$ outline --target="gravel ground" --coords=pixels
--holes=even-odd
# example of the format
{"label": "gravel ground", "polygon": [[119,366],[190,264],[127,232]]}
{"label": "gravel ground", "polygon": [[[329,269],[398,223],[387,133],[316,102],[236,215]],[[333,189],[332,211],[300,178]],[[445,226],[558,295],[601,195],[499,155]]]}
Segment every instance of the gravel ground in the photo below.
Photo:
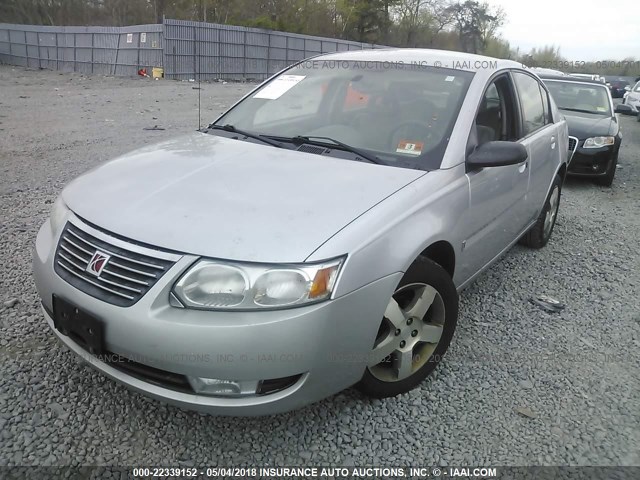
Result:
{"label": "gravel ground", "polygon": [[[616,181],[611,189],[572,179],[565,188],[558,223],[550,245],[539,252],[517,247],[462,295],[458,332],[444,362],[422,387],[402,397],[379,401],[364,399],[352,389],[296,412],[265,418],[219,418],[175,409],[131,392],[79,363],[54,337],[41,316],[30,270],[31,250],[38,229],[60,189],[79,174],[122,152],[194,129],[197,122],[197,94],[193,83],[83,76],[0,65],[0,465],[263,465],[336,464],[340,465],[457,464],[514,465],[640,465],[640,315],[638,307],[640,260],[638,237],[640,230],[640,124],[630,117],[621,118],[625,134]],[[204,84],[202,90],[203,118],[209,121],[248,89],[248,84]],[[527,300],[533,293],[549,294],[567,304],[560,314],[547,313]],[[144,131],[158,124],[165,131]]]}

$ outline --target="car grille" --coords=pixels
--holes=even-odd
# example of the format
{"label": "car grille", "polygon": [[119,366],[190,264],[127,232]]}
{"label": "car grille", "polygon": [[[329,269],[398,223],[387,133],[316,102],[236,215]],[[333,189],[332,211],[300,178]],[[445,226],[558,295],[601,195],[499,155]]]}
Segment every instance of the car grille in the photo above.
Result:
{"label": "car grille", "polygon": [[[111,304],[123,307],[131,306],[143,297],[175,262],[145,255],[110,244],[91,235],[68,221],[61,235],[55,255],[55,270],[58,275],[70,284],[87,294]],[[110,256],[98,274],[89,272],[91,262],[97,252]]]}

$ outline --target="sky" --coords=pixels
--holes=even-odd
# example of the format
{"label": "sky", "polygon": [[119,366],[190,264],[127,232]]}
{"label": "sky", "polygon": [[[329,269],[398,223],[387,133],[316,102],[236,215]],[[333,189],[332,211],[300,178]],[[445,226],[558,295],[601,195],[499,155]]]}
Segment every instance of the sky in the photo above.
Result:
{"label": "sky", "polygon": [[509,41],[512,47],[519,47],[522,52],[528,52],[532,48],[547,45],[559,46],[561,55],[570,61],[578,62],[611,59],[621,60],[630,56],[640,61],[640,0],[634,0],[486,0],[490,5],[503,7],[507,17],[505,24],[500,31],[505,40]]}

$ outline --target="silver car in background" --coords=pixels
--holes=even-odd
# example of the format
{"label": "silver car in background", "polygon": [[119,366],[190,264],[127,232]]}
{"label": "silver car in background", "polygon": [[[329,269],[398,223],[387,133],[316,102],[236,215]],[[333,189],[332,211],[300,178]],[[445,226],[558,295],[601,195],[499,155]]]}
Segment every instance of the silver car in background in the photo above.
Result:
{"label": "silver car in background", "polygon": [[519,240],[536,249],[546,245],[554,228],[569,150],[567,126],[541,81],[514,62],[451,52],[407,49],[346,52],[325,55],[294,65],[257,87],[206,129],[122,156],[77,178],[64,189],[36,239],[33,269],[45,319],[62,342],[104,374],[144,394],[186,408],[231,415],[263,415],[297,408],[355,385],[369,396],[386,397],[404,393],[420,384],[438,364],[453,338],[458,314],[458,293]]}
{"label": "silver car in background", "polygon": [[638,120],[640,123],[640,81],[638,81],[625,93],[623,99],[622,104],[627,105],[631,108],[630,114],[636,115],[638,116]]}

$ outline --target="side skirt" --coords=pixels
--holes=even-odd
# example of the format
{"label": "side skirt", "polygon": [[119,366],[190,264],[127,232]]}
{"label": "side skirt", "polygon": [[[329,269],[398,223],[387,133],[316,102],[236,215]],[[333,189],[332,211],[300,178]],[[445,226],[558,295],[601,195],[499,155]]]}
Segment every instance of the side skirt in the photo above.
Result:
{"label": "side skirt", "polygon": [[458,293],[460,293],[474,282],[476,278],[486,271],[490,267],[495,263],[511,249],[520,239],[527,231],[531,229],[537,220],[537,216],[531,223],[526,226],[518,236],[492,259],[487,263],[473,275],[459,286],[457,288]]}

